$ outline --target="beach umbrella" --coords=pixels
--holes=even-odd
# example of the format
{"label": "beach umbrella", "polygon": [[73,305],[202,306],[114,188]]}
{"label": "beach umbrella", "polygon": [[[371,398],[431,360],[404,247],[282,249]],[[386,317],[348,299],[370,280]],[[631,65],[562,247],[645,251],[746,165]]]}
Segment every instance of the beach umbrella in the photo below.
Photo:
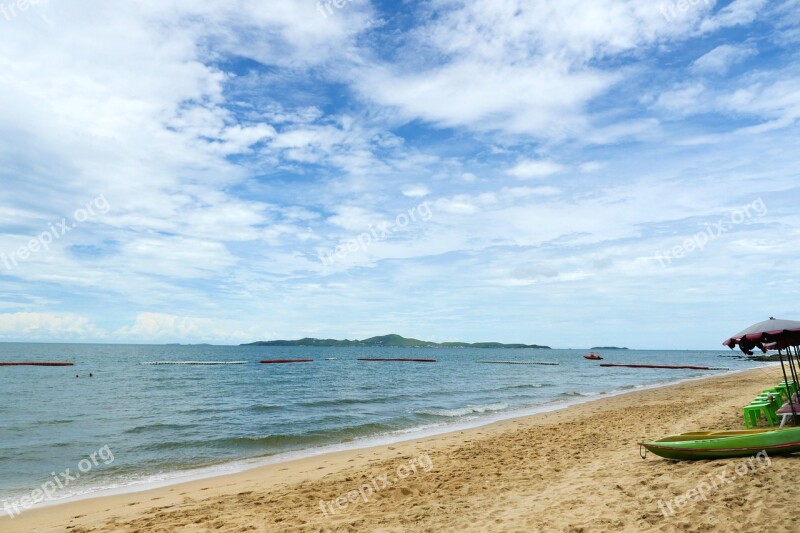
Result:
{"label": "beach umbrella", "polygon": [[[757,323],[731,337],[722,343],[733,350],[738,346],[741,351],[749,355],[753,355],[753,349],[757,347],[763,352],[771,349],[778,351],[779,357],[785,382],[789,382],[784,361],[784,353],[786,356],[790,375],[795,385],[795,390],[799,390],[798,371],[795,367],[795,360],[799,360],[800,356],[800,321],[787,320],[771,317],[767,320]],[[789,401],[794,421],[797,422],[797,414],[794,402],[794,396]]]}

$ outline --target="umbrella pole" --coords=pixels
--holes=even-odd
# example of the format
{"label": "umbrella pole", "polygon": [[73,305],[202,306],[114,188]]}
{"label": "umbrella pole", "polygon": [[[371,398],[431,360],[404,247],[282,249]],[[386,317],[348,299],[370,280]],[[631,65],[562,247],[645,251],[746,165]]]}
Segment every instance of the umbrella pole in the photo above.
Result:
{"label": "umbrella pole", "polygon": [[[797,425],[797,414],[795,408],[793,399],[793,395],[789,394],[789,402],[792,414],[794,424]],[[784,378],[784,383],[787,383],[788,381],[786,373],[786,369],[784,365],[782,350],[780,347],[778,350],[779,358],[781,363],[782,371]],[[792,380],[794,382],[794,376]]]}
{"label": "umbrella pole", "polygon": [[[795,384],[795,388],[798,392],[797,395],[800,395],[800,383],[798,383],[798,374],[794,364],[794,361],[792,355],[792,347],[790,346],[786,349],[791,375]],[[796,426],[798,423],[797,414],[794,408],[794,397],[790,398],[793,416],[793,420]],[[795,358],[797,357],[796,346],[795,348]]]}
{"label": "umbrella pole", "polygon": [[790,371],[790,374],[795,385],[795,390],[798,392],[790,398],[790,405],[792,412],[794,425],[797,426],[799,421],[795,406],[795,398],[800,392],[800,383],[798,383],[798,376],[797,372],[792,355],[792,348],[788,346],[786,350],[787,354],[787,358]]}
{"label": "umbrella pole", "polygon": [[792,353],[792,346],[786,348],[788,364],[789,364],[790,372],[791,375],[795,384],[796,388],[798,388],[798,392],[800,392],[800,383],[798,383],[798,376],[797,371],[795,367],[794,360]]}
{"label": "umbrella pole", "polygon": [[[800,363],[800,359],[798,359],[800,356],[800,352],[798,352],[798,347],[794,346],[794,360],[790,359],[790,364],[792,365],[792,369],[794,374],[795,383],[800,387],[800,374],[795,367],[795,361]],[[791,346],[787,350],[791,355]]]}

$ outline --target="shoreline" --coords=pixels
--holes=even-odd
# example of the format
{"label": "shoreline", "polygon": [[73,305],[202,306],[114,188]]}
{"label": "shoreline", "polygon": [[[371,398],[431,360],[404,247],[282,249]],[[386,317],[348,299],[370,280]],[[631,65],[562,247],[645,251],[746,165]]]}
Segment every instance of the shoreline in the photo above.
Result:
{"label": "shoreline", "polygon": [[[557,400],[533,406],[492,413],[464,420],[443,423],[365,437],[346,442],[296,450],[248,459],[237,459],[217,464],[164,473],[164,478],[131,483],[116,487],[103,487],[81,493],[39,503],[29,508],[26,512],[98,498],[134,494],[182,484],[244,473],[261,468],[341,452],[362,450],[406,442],[417,439],[425,439],[490,426],[504,421],[515,420],[563,410],[592,402],[638,392],[674,386],[682,384],[779,366],[779,363],[767,363],[757,367],[724,371],[717,374],[692,377],[649,385],[639,385],[607,392],[589,393],[569,399]],[[8,516],[0,507],[0,520]]]}
{"label": "shoreline", "polygon": [[[99,514],[103,515],[114,508],[126,515],[124,508],[141,505],[139,501],[157,495],[159,500],[180,491],[182,496],[189,493],[223,497],[229,487],[252,488],[253,483],[262,488],[265,483],[272,488],[295,483],[320,482],[322,473],[328,476],[354,463],[363,467],[366,456],[381,457],[397,449],[418,449],[420,445],[434,450],[455,442],[469,442],[478,435],[499,433],[520,426],[538,426],[552,419],[570,419],[570,414],[579,411],[604,409],[616,403],[631,403],[633,398],[651,395],[664,395],[667,390],[684,387],[695,388],[704,383],[713,384],[722,381],[741,379],[757,381],[769,374],[777,378],[773,365],[765,365],[750,369],[732,371],[713,376],[704,376],[607,394],[575,399],[566,405],[562,402],[551,404],[542,411],[533,414],[505,413],[505,419],[484,418],[470,421],[475,426],[470,428],[455,428],[448,426],[446,431],[439,431],[430,435],[405,435],[390,442],[370,443],[338,450],[304,450],[305,457],[282,458],[269,464],[249,465],[246,469],[193,479],[174,480],[160,487],[146,485],[134,491],[129,490],[116,494],[94,492],[72,501],[60,500],[30,509],[13,520],[5,516],[0,521],[5,529],[20,526],[19,531],[34,530],[39,523],[52,523],[52,517],[87,515],[84,508],[110,507]],[[656,433],[648,437],[662,436]]]}

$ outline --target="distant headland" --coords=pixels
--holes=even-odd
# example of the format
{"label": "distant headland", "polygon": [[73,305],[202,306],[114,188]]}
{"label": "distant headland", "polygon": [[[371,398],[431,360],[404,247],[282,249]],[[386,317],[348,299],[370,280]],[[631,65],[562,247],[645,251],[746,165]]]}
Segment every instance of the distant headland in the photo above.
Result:
{"label": "distant headland", "polygon": [[404,347],[427,348],[477,348],[550,349],[550,346],[519,344],[506,344],[495,342],[481,342],[477,343],[451,342],[438,343],[403,337],[395,334],[377,336],[362,340],[345,340],[305,338],[297,340],[287,340],[259,341],[245,344],[241,346],[306,346],[329,347]]}
{"label": "distant headland", "polygon": [[627,350],[630,348],[624,347],[604,346],[601,346],[597,347],[593,347],[589,349],[591,350]]}

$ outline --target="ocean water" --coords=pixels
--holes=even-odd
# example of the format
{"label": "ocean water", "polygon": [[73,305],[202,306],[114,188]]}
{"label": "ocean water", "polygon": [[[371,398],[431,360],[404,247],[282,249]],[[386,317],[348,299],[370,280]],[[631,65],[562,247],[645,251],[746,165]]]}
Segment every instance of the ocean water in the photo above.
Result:
{"label": "ocean water", "polygon": [[[19,344],[0,344],[0,361],[73,361],[75,367],[0,367],[0,515],[4,498],[14,500],[50,482],[53,497],[61,499],[113,487],[135,487],[197,469],[325,446],[357,442],[368,437],[401,435],[419,428],[444,431],[456,423],[511,414],[530,408],[721,372],[605,368],[582,358],[583,350],[340,348],[129,345]],[[605,363],[691,364],[740,370],[760,365],[727,357],[733,353],[725,351],[605,351]],[[161,360],[249,361],[244,365],[216,366],[147,366],[140,363]],[[418,357],[439,359],[436,364],[359,362],[356,357]],[[480,364],[480,360],[557,361],[560,366]],[[315,363],[280,365],[257,364],[264,358],[313,358]],[[71,480],[60,476],[69,468]]]}

